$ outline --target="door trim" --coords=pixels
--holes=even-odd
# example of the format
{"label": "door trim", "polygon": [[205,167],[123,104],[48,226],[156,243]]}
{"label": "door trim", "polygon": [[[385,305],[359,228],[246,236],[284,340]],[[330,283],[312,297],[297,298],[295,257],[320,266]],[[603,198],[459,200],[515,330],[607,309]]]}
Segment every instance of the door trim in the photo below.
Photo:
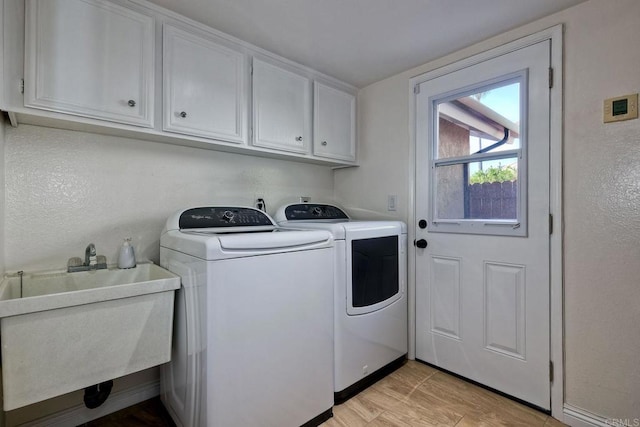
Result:
{"label": "door trim", "polygon": [[[549,192],[550,212],[554,219],[553,231],[550,237],[550,358],[554,366],[554,380],[551,384],[551,410],[553,417],[563,421],[564,391],[564,347],[563,286],[563,229],[562,182],[563,78],[563,25],[560,24],[458,61],[413,77],[409,79],[409,123],[410,145],[408,171],[410,190],[408,200],[408,242],[415,240],[415,225],[417,220],[415,211],[416,171],[415,157],[416,149],[416,100],[415,87],[421,83],[482,62],[546,40],[551,41],[551,53],[550,62],[555,77],[550,95],[550,184]],[[409,359],[415,359],[416,337],[416,295],[415,246],[408,245],[408,281]]]}

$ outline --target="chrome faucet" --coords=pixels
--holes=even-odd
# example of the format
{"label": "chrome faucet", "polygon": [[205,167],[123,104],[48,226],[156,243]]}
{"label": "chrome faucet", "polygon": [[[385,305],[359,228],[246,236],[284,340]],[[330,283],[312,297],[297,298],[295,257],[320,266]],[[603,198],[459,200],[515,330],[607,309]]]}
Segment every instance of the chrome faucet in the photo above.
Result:
{"label": "chrome faucet", "polygon": [[67,269],[68,273],[74,272],[94,270],[103,269],[107,269],[107,264],[106,257],[102,255],[96,255],[95,245],[91,243],[85,248],[85,256],[84,263],[80,257],[73,257],[68,260]]}
{"label": "chrome faucet", "polygon": [[85,251],[85,255],[84,266],[92,266],[97,264],[96,253],[95,245],[91,242],[87,247]]}

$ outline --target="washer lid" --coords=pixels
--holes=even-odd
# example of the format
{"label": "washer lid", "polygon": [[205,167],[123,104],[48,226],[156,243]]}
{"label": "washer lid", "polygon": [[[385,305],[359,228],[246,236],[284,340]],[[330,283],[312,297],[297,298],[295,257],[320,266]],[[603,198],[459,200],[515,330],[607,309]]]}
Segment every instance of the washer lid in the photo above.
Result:
{"label": "washer lid", "polygon": [[193,208],[179,211],[168,218],[160,240],[160,246],[206,260],[216,260],[281,253],[332,247],[334,242],[329,231],[315,230],[281,230],[266,213],[254,208],[246,207],[213,206]]}
{"label": "washer lid", "polygon": [[319,233],[314,231],[292,230],[276,230],[272,233],[247,233],[218,235],[219,244],[221,249],[226,251],[241,250],[262,250],[281,249],[286,248],[290,249],[307,245],[311,245],[328,242],[330,236],[326,233]]}

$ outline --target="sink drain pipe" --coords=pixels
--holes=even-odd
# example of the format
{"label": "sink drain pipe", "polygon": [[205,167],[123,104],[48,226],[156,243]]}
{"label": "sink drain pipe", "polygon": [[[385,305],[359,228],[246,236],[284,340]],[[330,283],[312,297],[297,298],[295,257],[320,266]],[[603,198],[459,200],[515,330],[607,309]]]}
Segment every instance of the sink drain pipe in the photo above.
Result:
{"label": "sink drain pipe", "polygon": [[113,385],[113,380],[108,381],[85,388],[84,399],[85,406],[90,409],[96,408],[102,405],[107,399],[112,389]]}

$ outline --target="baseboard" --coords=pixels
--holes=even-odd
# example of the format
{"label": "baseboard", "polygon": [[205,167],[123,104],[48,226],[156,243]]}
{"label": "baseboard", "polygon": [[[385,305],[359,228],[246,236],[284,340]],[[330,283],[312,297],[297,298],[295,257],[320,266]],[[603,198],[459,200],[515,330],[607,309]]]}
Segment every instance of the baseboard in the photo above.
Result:
{"label": "baseboard", "polygon": [[564,423],[572,427],[610,427],[612,426],[611,422],[607,423],[607,418],[597,415],[582,409],[565,403],[563,412],[564,418]]}
{"label": "baseboard", "polygon": [[20,425],[20,427],[74,427],[117,411],[152,398],[159,395],[160,391],[160,381],[156,380],[145,383],[111,394],[104,404],[95,409],[88,409],[83,405],[79,405],[39,419],[25,423]]}

